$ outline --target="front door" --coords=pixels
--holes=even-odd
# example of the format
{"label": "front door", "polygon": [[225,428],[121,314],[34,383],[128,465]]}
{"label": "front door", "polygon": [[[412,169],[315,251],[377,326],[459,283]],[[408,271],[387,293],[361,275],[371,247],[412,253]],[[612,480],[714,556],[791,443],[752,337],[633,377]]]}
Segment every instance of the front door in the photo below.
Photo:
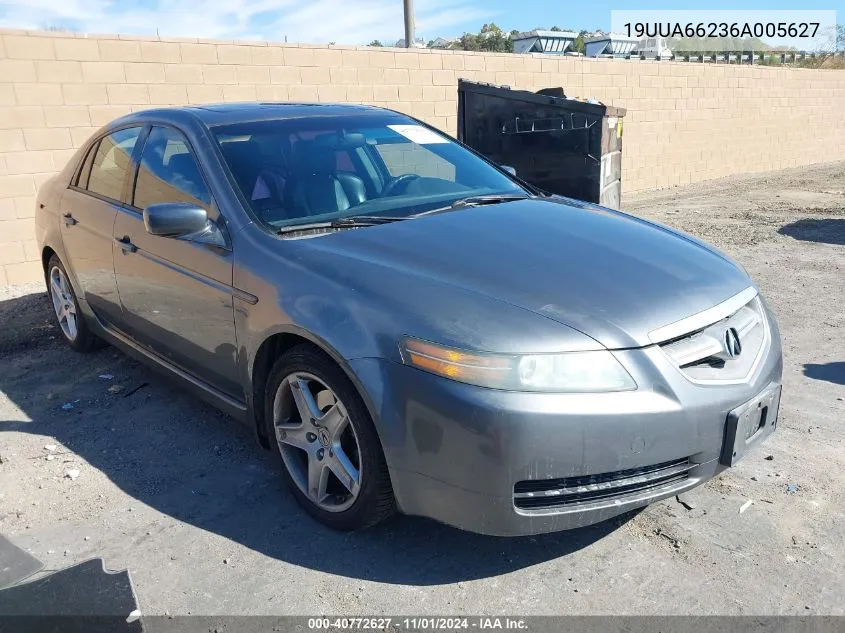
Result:
{"label": "front door", "polygon": [[90,149],[79,172],[63,195],[60,208],[62,241],[67,255],[65,264],[80,286],[81,295],[100,319],[113,325],[120,323],[121,311],[113,267],[113,228],[118,209],[122,206],[127,176],[131,170],[131,157],[142,128],[133,127],[116,131],[95,142]]}
{"label": "front door", "polygon": [[146,232],[142,211],[149,205],[167,202],[189,202],[206,209],[212,221],[222,223],[196,158],[182,133],[172,128],[153,126],[140,155],[134,189],[129,196],[129,204],[118,212],[113,232],[115,272],[128,333],[135,341],[175,365],[230,396],[243,400],[244,394],[239,381],[232,295],[233,256],[230,249],[181,238],[157,236]]}

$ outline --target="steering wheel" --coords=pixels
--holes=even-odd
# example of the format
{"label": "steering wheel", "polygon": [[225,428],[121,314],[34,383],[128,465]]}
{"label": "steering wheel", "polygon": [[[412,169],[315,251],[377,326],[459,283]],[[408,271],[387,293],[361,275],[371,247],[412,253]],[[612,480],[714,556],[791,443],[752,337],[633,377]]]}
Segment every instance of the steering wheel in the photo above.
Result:
{"label": "steering wheel", "polygon": [[392,179],[386,184],[382,191],[382,196],[386,196],[395,195],[400,187],[407,187],[412,182],[420,178],[420,176],[416,174],[403,174]]}

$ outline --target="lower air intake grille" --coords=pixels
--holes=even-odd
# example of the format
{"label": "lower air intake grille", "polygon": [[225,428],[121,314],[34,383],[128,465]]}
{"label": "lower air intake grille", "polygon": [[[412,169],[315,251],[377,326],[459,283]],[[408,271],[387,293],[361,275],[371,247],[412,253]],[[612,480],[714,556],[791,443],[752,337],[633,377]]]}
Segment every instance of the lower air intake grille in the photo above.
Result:
{"label": "lower air intake grille", "polygon": [[514,503],[517,508],[530,510],[592,503],[632,496],[638,496],[645,492],[658,492],[675,487],[688,478],[689,471],[696,466],[688,457],[650,466],[593,475],[544,480],[529,480],[517,482],[514,488]]}

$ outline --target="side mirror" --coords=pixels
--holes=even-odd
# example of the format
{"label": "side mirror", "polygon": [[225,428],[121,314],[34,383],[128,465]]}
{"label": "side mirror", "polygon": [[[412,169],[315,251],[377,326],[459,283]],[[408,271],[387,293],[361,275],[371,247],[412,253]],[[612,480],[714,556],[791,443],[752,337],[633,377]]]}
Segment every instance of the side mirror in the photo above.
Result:
{"label": "side mirror", "polygon": [[181,237],[194,233],[198,233],[205,230],[209,224],[206,210],[189,203],[161,203],[148,206],[143,212],[144,224],[148,234],[169,237]]}
{"label": "side mirror", "polygon": [[515,167],[508,165],[500,165],[500,168],[512,175],[514,176],[518,175]]}

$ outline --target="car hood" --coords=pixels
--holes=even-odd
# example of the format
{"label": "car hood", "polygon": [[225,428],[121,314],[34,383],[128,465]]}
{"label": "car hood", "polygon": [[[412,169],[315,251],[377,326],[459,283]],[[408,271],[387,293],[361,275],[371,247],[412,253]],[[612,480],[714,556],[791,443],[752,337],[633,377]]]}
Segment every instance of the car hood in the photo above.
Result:
{"label": "car hood", "polygon": [[[324,255],[346,258],[351,266],[355,259],[409,273],[408,293],[414,293],[413,277],[423,277],[494,298],[550,318],[588,335],[610,350],[649,345],[648,332],[713,307],[752,285],[748,276],[727,257],[691,237],[626,214],[590,205],[550,200],[529,199],[493,205],[474,207],[379,226],[346,230],[307,241]],[[378,283],[377,275],[367,274],[372,283]],[[448,305],[448,295],[441,306]]]}

